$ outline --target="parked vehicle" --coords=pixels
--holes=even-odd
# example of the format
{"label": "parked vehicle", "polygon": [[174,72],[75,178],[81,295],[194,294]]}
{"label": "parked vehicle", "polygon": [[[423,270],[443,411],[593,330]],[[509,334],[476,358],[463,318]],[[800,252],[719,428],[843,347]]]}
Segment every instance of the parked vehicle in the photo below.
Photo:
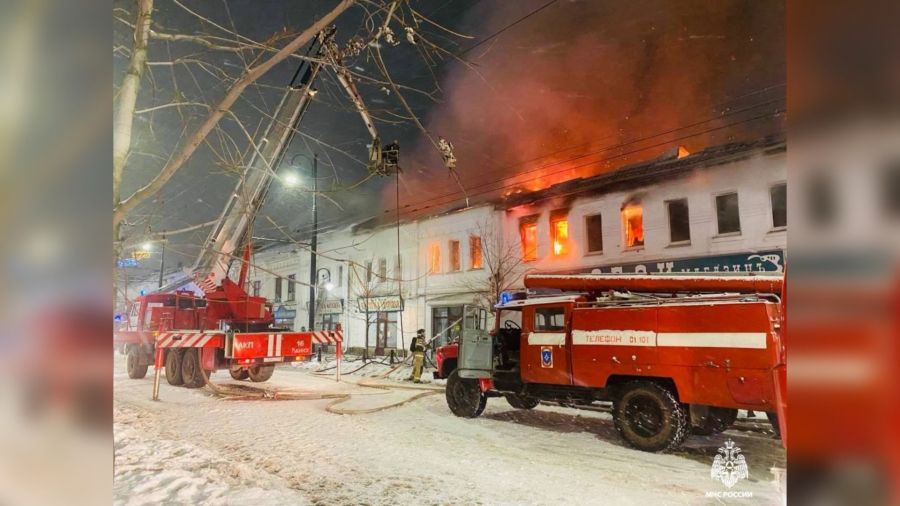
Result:
{"label": "parked vehicle", "polygon": [[626,443],[645,452],[677,449],[691,433],[710,434],[723,431],[734,422],[738,409],[766,411],[779,427],[782,441],[786,441],[786,358],[782,322],[784,315],[781,277],[753,276],[529,275],[525,279],[526,289],[555,290],[554,295],[505,294],[497,308],[493,331],[486,330],[487,310],[470,306],[465,308],[463,331],[458,350],[458,366],[448,377],[446,398],[451,411],[459,417],[479,417],[489,397],[503,396],[516,409],[532,409],[543,399],[585,408],[599,401],[612,401],[614,424]]}

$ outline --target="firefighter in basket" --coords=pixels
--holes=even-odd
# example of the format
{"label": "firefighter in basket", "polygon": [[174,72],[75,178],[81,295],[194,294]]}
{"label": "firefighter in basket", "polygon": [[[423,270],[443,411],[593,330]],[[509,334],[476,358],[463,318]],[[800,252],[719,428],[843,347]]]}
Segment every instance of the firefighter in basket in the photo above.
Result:
{"label": "firefighter in basket", "polygon": [[425,338],[425,329],[419,329],[411,343],[410,350],[413,354],[413,369],[412,374],[409,379],[417,383],[422,382],[420,380],[424,364]]}

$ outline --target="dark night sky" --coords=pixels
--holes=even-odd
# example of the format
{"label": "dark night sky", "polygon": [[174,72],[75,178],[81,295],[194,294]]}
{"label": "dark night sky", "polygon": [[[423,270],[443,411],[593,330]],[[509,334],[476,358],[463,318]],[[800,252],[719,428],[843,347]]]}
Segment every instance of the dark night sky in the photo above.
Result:
{"label": "dark night sky", "polygon": [[[656,155],[679,143],[693,150],[720,143],[758,137],[783,130],[783,119],[771,114],[784,107],[785,59],[784,5],[779,1],[728,0],[719,2],[647,0],[629,2],[560,0],[463,55],[475,70],[455,61],[444,61],[429,70],[413,45],[382,48],[391,75],[401,84],[434,90],[433,72],[440,87],[436,103],[410,92],[406,97],[429,131],[455,143],[460,177],[474,204],[515,189],[536,189],[572,177],[594,174]],[[320,187],[351,184],[365,177],[368,135],[352,106],[330,76],[317,82],[320,91],[300,126],[302,132],[341,150],[337,151],[297,135],[284,161],[297,160],[301,166],[281,170],[308,171],[307,154],[320,153]],[[154,230],[176,228],[214,219],[235,182],[208,148],[198,152],[155,200],[141,207],[136,215],[140,231],[149,223]],[[376,122],[383,141],[400,140],[402,165],[401,204],[405,218],[464,205],[463,199],[436,152],[410,123]],[[545,4],[548,0],[437,0],[411,3],[415,9],[451,29],[475,39],[443,38],[432,28],[430,40],[454,52],[468,48]],[[331,1],[235,1],[227,4],[238,32],[261,41],[284,27],[299,30],[335,3]],[[200,110],[183,120],[173,108],[140,121],[135,131],[141,136],[134,170],[124,184],[125,195],[156,171],[179,138],[185,121],[192,125],[201,118]],[[340,226],[383,215],[394,208],[394,180],[369,180],[351,192],[328,193],[342,208],[320,198],[320,229]],[[264,216],[269,216],[300,240],[306,240],[311,228],[308,193],[274,185],[254,231],[259,236],[282,237]],[[223,94],[222,87],[196,68],[175,70],[182,97],[212,102]],[[157,0],[159,28],[171,31],[217,33],[167,0]],[[247,93],[235,110],[248,128],[256,128],[262,117],[255,108],[271,111],[279,93],[269,87]],[[153,84],[146,82],[139,108],[166,102],[174,96],[170,69],[152,66]],[[404,113],[397,100],[374,85],[359,82],[360,91],[376,118]],[[187,7],[227,27],[231,22],[220,1],[182,1]],[[152,44],[150,61],[197,53],[196,46]],[[344,15],[337,26],[341,42],[357,31],[362,18],[359,8]],[[284,86],[297,65],[286,61],[263,79],[265,86]],[[171,251],[188,253],[205,238],[206,231],[180,237]],[[362,55],[351,63],[357,72],[377,76],[374,63]],[[241,68],[236,57],[204,53],[219,63]],[[130,33],[116,24],[116,40],[126,44]],[[229,124],[226,128],[246,150],[240,130]],[[126,60],[118,58],[114,68],[121,73]],[[115,4],[133,11],[131,1]]]}

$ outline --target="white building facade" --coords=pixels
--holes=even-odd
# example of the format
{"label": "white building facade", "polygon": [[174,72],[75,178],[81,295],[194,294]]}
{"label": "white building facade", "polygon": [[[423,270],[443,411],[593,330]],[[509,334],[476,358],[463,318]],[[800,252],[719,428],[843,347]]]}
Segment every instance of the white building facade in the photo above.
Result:
{"label": "white building facade", "polygon": [[[371,354],[404,353],[418,328],[442,342],[452,339],[455,325],[467,304],[489,305],[498,288],[519,288],[525,272],[706,272],[783,271],[786,245],[786,148],[782,141],[769,140],[751,144],[724,146],[681,158],[653,161],[585,179],[563,183],[544,190],[493,203],[433,217],[366,229],[360,226],[319,235],[316,281],[315,328],[332,328],[339,323],[345,331],[345,348],[357,353],[367,346]],[[247,291],[272,300],[279,323],[297,330],[308,327],[309,277],[309,250],[300,245],[284,245],[256,253]]]}

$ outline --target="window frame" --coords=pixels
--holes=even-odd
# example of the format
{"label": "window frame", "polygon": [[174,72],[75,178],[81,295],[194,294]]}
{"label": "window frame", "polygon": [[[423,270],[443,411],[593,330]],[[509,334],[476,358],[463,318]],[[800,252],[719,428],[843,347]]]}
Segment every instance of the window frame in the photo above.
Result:
{"label": "window frame", "polygon": [[380,257],[378,261],[378,270],[376,274],[378,281],[383,282],[387,280],[387,259],[384,257]]}
{"label": "window frame", "polygon": [[[687,197],[680,198],[670,199],[663,201],[666,209],[667,224],[669,229],[669,246],[682,246],[691,244],[692,236],[690,217],[690,205]],[[676,202],[684,202],[686,213],[688,239],[674,240],[673,236],[672,217],[670,205]]]}
{"label": "window frame", "polygon": [[[462,272],[461,242],[457,239],[450,239],[447,241],[448,249],[448,273]],[[454,255],[455,257],[455,265],[454,262]]]}
{"label": "window frame", "polygon": [[[528,263],[537,261],[539,257],[538,250],[538,235],[537,231],[540,215],[532,215],[519,218],[519,225],[518,223],[521,249],[520,247],[521,258],[523,263]],[[528,250],[526,247],[525,234],[525,227],[534,226],[534,236],[533,257],[529,258],[527,254]]]}
{"label": "window frame", "polygon": [[[484,259],[483,244],[481,236],[472,234],[474,235],[469,235],[469,270],[482,270],[484,267]],[[474,258],[476,250],[479,262],[479,266],[475,266]],[[477,242],[477,249],[475,246],[475,242]]]}
{"label": "window frame", "polygon": [[[622,251],[639,251],[646,248],[646,235],[644,231],[643,216],[645,207],[643,201],[635,204],[624,204],[620,207],[619,214],[619,220],[621,227],[621,231]],[[624,215],[625,209],[632,206],[641,208],[641,221],[642,237],[641,244],[637,245],[627,245],[628,234],[627,229],[628,225]]]}
{"label": "window frame", "polygon": [[[713,212],[716,218],[715,222],[716,226],[716,233],[714,238],[727,237],[734,237],[741,236],[743,231],[743,226],[740,214],[740,199],[739,192],[737,189],[733,189],[714,193],[712,198],[713,204]],[[721,232],[718,213],[718,198],[732,194],[736,195],[737,201],[737,214],[738,230],[730,232]]]}
{"label": "window frame", "polygon": [[[565,257],[571,252],[571,236],[569,222],[569,209],[561,209],[552,211],[549,218],[550,232],[550,255],[556,258]],[[556,225],[561,222],[565,222],[566,230],[566,236],[562,244],[562,253],[556,253],[555,248],[557,241],[557,235],[558,231]]]}
{"label": "window frame", "polygon": [[295,285],[296,278],[296,274],[291,274],[287,276],[287,294],[285,302],[296,302],[296,283]]}
{"label": "window frame", "polygon": [[[430,275],[441,273],[441,259],[440,242],[431,242],[428,247],[427,272]],[[433,267],[437,267],[434,270]]]}
{"label": "window frame", "polygon": [[[566,331],[567,318],[567,307],[564,305],[555,305],[551,306],[546,306],[534,307],[532,313],[532,325],[531,332],[542,333],[558,333]],[[538,323],[538,316],[542,314],[543,311],[557,310],[560,312],[552,314],[555,316],[558,314],[562,316],[562,325],[558,328],[539,328]]]}
{"label": "window frame", "polygon": [[[768,186],[770,218],[771,232],[787,231],[787,181],[779,181],[771,184]],[[778,186],[783,186],[785,194],[784,208],[785,210],[785,224],[781,226],[775,226],[775,208],[772,191]]]}
{"label": "window frame", "polygon": [[278,302],[278,303],[282,302],[282,278],[279,276],[275,276],[274,281],[274,293],[273,302]]}
{"label": "window frame", "polygon": [[[604,253],[603,220],[603,212],[595,212],[597,213],[588,214],[583,216],[585,245],[585,255],[600,255]],[[590,250],[590,233],[589,220],[596,217],[599,218],[600,222],[599,232],[600,246],[600,250]]]}

